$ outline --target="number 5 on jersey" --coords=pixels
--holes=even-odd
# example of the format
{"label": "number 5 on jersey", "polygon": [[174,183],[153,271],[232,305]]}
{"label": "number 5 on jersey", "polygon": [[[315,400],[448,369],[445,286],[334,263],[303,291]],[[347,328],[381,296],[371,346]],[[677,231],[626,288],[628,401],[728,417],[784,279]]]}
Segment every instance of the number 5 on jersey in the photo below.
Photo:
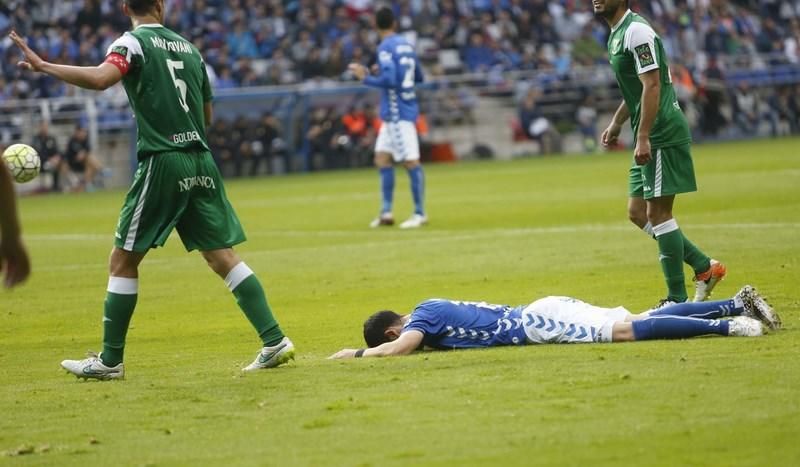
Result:
{"label": "number 5 on jersey", "polygon": [[175,61],[167,59],[166,62],[168,68],[172,79],[179,93],[178,99],[181,106],[185,112],[189,113],[189,108],[186,102],[187,90],[187,83],[176,76],[176,70],[184,70],[184,61]]}

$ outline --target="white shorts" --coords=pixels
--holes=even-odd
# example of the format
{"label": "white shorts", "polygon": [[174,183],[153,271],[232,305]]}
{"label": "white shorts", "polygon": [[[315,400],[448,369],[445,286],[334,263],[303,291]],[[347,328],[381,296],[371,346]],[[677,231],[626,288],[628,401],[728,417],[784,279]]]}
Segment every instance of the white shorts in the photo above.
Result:
{"label": "white shorts", "polygon": [[397,122],[384,122],[381,126],[376,142],[375,148],[375,152],[391,153],[395,162],[413,161],[420,159],[419,143],[415,124],[408,121],[401,121]]}
{"label": "white shorts", "polygon": [[524,329],[529,341],[534,344],[551,343],[578,343],[611,342],[613,325],[618,322],[624,322],[629,313],[624,307],[610,308],[597,307],[570,297],[549,296],[534,302],[525,308],[522,313]]}

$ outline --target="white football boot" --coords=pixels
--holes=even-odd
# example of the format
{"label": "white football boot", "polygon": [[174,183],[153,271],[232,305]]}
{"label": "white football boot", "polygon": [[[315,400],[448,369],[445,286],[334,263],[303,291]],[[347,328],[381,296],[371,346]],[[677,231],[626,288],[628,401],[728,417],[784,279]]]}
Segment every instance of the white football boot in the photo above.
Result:
{"label": "white football boot", "polygon": [[100,356],[92,352],[88,352],[88,358],[81,360],[63,360],[60,365],[69,373],[74,375],[79,378],[86,379],[109,380],[120,379],[124,379],[124,366],[122,362],[113,367],[108,367],[101,361]]}
{"label": "white football boot", "polygon": [[392,226],[395,222],[393,216],[391,212],[387,213],[382,213],[370,223],[370,228],[376,228],[384,226]]}
{"label": "white football boot", "polygon": [[428,223],[427,217],[423,215],[417,214],[415,213],[408,219],[400,224],[400,229],[410,229],[422,227]]}
{"label": "white football boot", "polygon": [[765,327],[760,320],[745,316],[738,316],[729,320],[729,336],[752,337],[761,336],[766,333]]}
{"label": "white football boot", "polygon": [[251,364],[241,370],[247,372],[263,369],[273,368],[286,363],[295,358],[295,348],[289,337],[285,337],[277,345],[269,347],[263,347]]}
{"label": "white football boot", "polygon": [[746,285],[735,295],[741,299],[744,305],[744,311],[742,315],[759,320],[772,330],[778,330],[781,326],[781,321],[780,317],[763,297],[757,291],[752,285]]}

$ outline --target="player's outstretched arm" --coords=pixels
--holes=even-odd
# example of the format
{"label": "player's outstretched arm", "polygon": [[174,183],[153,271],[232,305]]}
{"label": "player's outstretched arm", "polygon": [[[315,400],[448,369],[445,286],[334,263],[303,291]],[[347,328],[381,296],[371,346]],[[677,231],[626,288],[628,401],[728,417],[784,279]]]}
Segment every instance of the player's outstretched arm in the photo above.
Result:
{"label": "player's outstretched arm", "polygon": [[0,163],[0,274],[5,267],[4,285],[9,289],[25,281],[30,273],[30,264],[27,252],[21,238],[21,230],[17,215],[15,195],[11,176],[5,164]]}
{"label": "player's outstretched arm", "polygon": [[54,64],[44,60],[29,47],[24,39],[13,30],[8,37],[19,47],[25,56],[25,60],[18,62],[18,66],[25,69],[44,73],[66,82],[82,88],[96,90],[104,90],[114,85],[122,79],[122,73],[116,66],[105,62],[95,67],[83,67]]}
{"label": "player's outstretched arm", "polygon": [[[367,349],[363,351],[363,357],[378,357],[407,355],[411,353],[419,347],[422,342],[423,336],[422,332],[415,330],[411,330],[402,333],[396,340],[382,344],[376,347]],[[331,359],[337,359],[352,358],[356,356],[357,349],[344,349],[328,357]]]}
{"label": "player's outstretched arm", "polygon": [[368,86],[381,88],[392,89],[397,87],[396,67],[392,58],[391,53],[384,51],[379,53],[378,71],[376,75],[371,75],[366,67],[358,63],[353,63],[349,65],[348,70],[355,76],[357,80],[361,81]]}

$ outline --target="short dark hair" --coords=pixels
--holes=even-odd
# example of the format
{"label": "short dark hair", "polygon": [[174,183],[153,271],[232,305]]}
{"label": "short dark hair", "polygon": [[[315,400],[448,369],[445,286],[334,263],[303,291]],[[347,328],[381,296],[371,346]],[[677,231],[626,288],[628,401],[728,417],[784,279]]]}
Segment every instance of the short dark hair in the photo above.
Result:
{"label": "short dark hair", "polygon": [[139,15],[143,15],[148,13],[152,11],[155,7],[158,1],[159,0],[124,0],[124,2],[132,12]]}
{"label": "short dark hair", "polygon": [[363,331],[365,341],[368,347],[372,348],[387,342],[390,342],[385,333],[386,330],[393,325],[397,324],[401,320],[402,316],[390,310],[383,310],[373,314],[365,321]]}
{"label": "short dark hair", "polygon": [[387,6],[383,6],[377,10],[375,17],[375,22],[378,29],[383,30],[388,30],[393,28],[395,24],[395,18],[393,10]]}

